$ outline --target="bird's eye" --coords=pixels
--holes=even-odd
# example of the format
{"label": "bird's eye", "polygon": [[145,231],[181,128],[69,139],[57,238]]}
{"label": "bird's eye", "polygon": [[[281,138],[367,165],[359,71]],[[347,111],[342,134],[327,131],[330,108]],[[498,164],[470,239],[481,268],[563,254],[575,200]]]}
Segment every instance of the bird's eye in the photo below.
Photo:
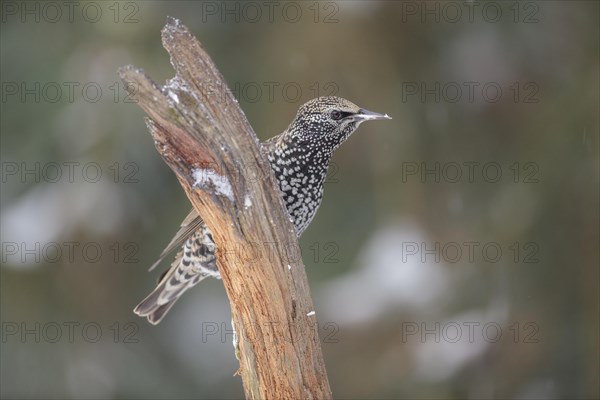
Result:
{"label": "bird's eye", "polygon": [[341,119],[343,115],[342,112],[338,111],[339,110],[335,110],[331,112],[331,117],[333,120],[337,120]]}

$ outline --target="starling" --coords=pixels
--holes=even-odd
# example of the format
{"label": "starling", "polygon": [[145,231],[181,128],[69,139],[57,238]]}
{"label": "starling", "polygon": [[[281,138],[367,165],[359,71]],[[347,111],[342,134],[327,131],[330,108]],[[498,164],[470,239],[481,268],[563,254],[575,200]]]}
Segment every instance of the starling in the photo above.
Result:
{"label": "starling", "polygon": [[[288,128],[282,133],[262,143],[262,148],[277,179],[282,198],[286,206],[287,211],[294,223],[297,236],[302,234],[314,217],[322,199],[324,184],[329,164],[334,151],[351,135],[362,122],[370,120],[391,119],[388,115],[384,115],[365,110],[342,98],[330,96],[316,98],[302,105]],[[210,231],[194,208],[181,224],[181,228],[162,253],[152,269],[159,263],[173,250],[180,248],[172,265],[161,277],[155,290],[142,301],[133,311],[140,316],[146,317],[150,323],[157,324],[183,293],[207,277],[221,278],[216,264],[215,245]]]}

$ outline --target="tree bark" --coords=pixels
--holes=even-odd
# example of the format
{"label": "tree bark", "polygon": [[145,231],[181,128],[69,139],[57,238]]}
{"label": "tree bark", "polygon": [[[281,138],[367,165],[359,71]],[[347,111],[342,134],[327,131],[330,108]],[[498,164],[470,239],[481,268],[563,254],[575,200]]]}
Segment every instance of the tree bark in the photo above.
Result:
{"label": "tree bark", "polygon": [[176,76],[161,88],[140,69],[131,66],[121,67],[119,73],[130,95],[148,115],[147,124],[159,153],[176,175],[190,201],[212,231],[217,247],[218,265],[230,303],[239,342],[237,352],[246,397],[253,399],[323,399],[332,397],[322,355],[314,309],[295,231],[285,209],[268,162],[261,152],[257,138],[219,71],[201,45],[178,20],[169,17],[162,33],[163,45],[170,55]]}

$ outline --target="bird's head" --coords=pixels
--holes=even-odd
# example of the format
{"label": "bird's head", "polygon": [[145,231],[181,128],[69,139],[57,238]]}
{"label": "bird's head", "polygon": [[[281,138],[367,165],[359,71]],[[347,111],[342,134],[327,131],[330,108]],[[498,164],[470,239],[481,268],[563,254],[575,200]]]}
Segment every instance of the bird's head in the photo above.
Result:
{"label": "bird's head", "polygon": [[333,96],[314,98],[300,107],[296,116],[288,129],[288,134],[292,135],[297,144],[303,146],[316,146],[330,148],[332,152],[343,143],[356,129],[362,122],[371,120],[392,119],[386,114],[380,114],[366,110],[345,99]]}

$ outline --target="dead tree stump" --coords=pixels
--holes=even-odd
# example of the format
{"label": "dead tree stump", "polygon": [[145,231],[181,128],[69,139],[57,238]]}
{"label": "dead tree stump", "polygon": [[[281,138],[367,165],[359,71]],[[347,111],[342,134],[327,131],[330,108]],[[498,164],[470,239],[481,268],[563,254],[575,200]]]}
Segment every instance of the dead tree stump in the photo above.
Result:
{"label": "dead tree stump", "polygon": [[[286,254],[300,254],[297,237],[285,209],[268,162],[262,153],[256,136],[220,73],[197,39],[177,19],[169,18],[162,32],[163,45],[170,55],[176,74],[162,89],[140,69],[130,66],[120,68],[119,73],[130,95],[148,115],[147,124],[159,153],[176,175],[190,201],[212,231],[217,247],[218,264],[230,303],[239,340],[240,371],[247,399],[324,399],[332,397],[322,355],[313,305],[302,260],[296,257],[291,263]],[[242,257],[240,252],[258,247],[262,255],[257,261]]]}

